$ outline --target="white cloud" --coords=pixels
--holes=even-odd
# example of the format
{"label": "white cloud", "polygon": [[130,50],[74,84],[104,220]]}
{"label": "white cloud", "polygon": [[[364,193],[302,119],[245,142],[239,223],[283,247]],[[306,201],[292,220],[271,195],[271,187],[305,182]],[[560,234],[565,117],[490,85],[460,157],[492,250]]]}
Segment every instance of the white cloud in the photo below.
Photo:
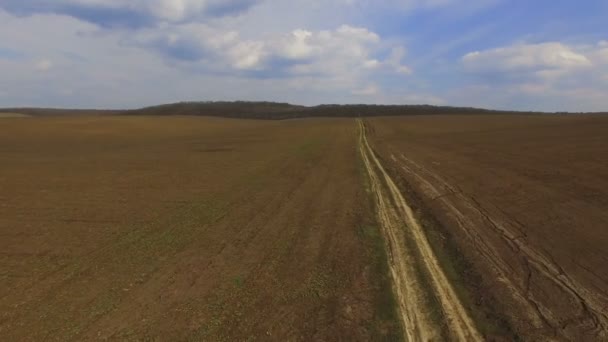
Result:
{"label": "white cloud", "polygon": [[384,49],[381,37],[365,28],[342,25],[334,30],[323,30],[317,31],[298,29],[286,34],[276,34],[254,39],[244,39],[239,32],[210,26],[205,24],[192,23],[187,24],[167,26],[161,29],[151,29],[141,30],[129,37],[138,45],[161,53],[169,62],[190,68],[200,68],[227,73],[242,71],[256,71],[261,77],[296,77],[313,76],[319,78],[333,78],[355,82],[360,76],[371,73],[383,65],[390,65],[396,72],[409,72],[408,68],[401,64],[404,54],[402,50],[393,53],[387,62],[380,61],[377,56]]}
{"label": "white cloud", "polygon": [[522,44],[482,51],[477,51],[466,54],[462,59],[466,68],[472,71],[498,71],[502,72],[536,70],[548,70],[553,69],[566,70],[583,67],[588,67],[592,65],[591,61],[584,55],[576,52],[571,48],[563,44],[555,42],[550,43],[532,44]]}
{"label": "white cloud", "polygon": [[462,62],[466,70],[472,73],[492,75],[494,80],[520,81],[527,82],[533,81],[551,83],[566,81],[572,83],[585,77],[587,82],[598,80],[597,76],[608,72],[608,49],[603,41],[595,45],[585,45],[571,46],[556,42],[533,44],[521,44],[482,51],[471,52],[462,57]]}
{"label": "white cloud", "polygon": [[405,48],[401,47],[397,47],[392,49],[392,51],[386,63],[391,67],[397,72],[399,73],[408,75],[412,73],[412,70],[408,67],[402,64],[402,60],[406,57],[406,52]]}
{"label": "white cloud", "polygon": [[314,48],[311,43],[311,41],[313,38],[313,33],[309,31],[299,29],[294,31],[290,34],[277,43],[282,46],[281,51],[286,58],[295,59],[307,58],[311,56],[314,52]]}
{"label": "white cloud", "polygon": [[202,0],[149,0],[145,2],[138,1],[134,6],[140,7],[142,10],[147,11],[155,16],[155,17],[171,21],[176,21],[183,20],[187,15],[191,15],[194,13],[202,13],[209,6],[208,1]]}
{"label": "white cloud", "polygon": [[364,28],[343,25],[333,31],[327,30],[313,32],[300,30],[295,31],[289,36],[301,38],[284,40],[285,38],[276,40],[272,39],[267,42],[270,54],[286,59],[292,65],[286,70],[290,73],[298,75],[316,74],[330,76],[345,76],[357,74],[374,68],[377,63],[375,55],[379,48],[380,36]]}
{"label": "white cloud", "polygon": [[35,69],[39,71],[46,71],[50,70],[53,66],[53,64],[50,60],[44,59],[42,60],[40,60],[35,63]]}
{"label": "white cloud", "polygon": [[479,76],[479,84],[465,87],[459,91],[453,91],[451,98],[456,99],[453,103],[460,103],[463,99],[472,105],[491,107],[559,111],[595,111],[608,109],[608,98],[602,94],[608,93],[608,85],[605,78],[608,73],[608,49],[605,42],[600,42],[594,45],[568,45],[558,42],[535,44],[518,44],[489,50],[472,52],[462,57],[461,61],[467,72]]}
{"label": "white cloud", "polygon": [[[3,99],[3,106],[18,105],[105,107],[134,107],[158,103],[185,100],[273,100],[307,104],[338,102],[345,103],[358,100],[352,89],[365,89],[386,71],[385,55],[388,43],[375,33],[365,28],[341,25],[331,30],[298,29],[288,32],[253,36],[224,26],[220,23],[184,23],[142,28],[135,30],[108,30],[68,16],[43,14],[23,17],[17,17],[0,10],[0,18],[3,28],[0,32],[0,40],[23,55],[23,59],[0,59],[0,89],[11,89],[11,96]],[[366,97],[371,101],[381,102],[382,98]]]}
{"label": "white cloud", "polygon": [[374,63],[374,59],[368,59],[372,51],[371,47],[380,41],[380,37],[376,34],[364,28],[359,28],[346,25],[343,25],[333,31],[326,30],[313,32],[301,29],[296,30],[285,36],[278,38],[271,39],[266,43],[272,54],[294,61],[325,58],[337,55],[344,59],[345,63],[349,60],[354,59],[361,61],[364,66],[369,67]]}
{"label": "white cloud", "polygon": [[[168,68],[156,57],[140,49],[127,46],[121,43],[122,35],[116,32],[101,32],[92,25],[66,16],[50,15],[37,15],[25,17],[16,17],[0,10],[0,21],[2,25],[0,32],[0,40],[22,55],[20,59],[0,60],[0,89],[10,89],[11,96],[5,98],[2,105],[7,106],[15,105],[22,106],[36,105],[47,106],[120,107],[146,103],[155,103],[163,92],[168,92],[167,87],[153,87],[171,78]],[[73,89],[73,95],[67,96],[61,93],[62,89]]]}

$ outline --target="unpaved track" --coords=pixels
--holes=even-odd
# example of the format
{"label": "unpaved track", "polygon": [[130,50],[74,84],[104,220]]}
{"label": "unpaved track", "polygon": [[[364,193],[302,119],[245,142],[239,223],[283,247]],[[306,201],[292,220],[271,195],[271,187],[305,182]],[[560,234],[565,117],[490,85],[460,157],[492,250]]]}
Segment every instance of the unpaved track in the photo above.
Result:
{"label": "unpaved track", "polygon": [[[545,325],[551,328],[553,336],[543,336],[548,340],[570,340],[573,336],[568,336],[567,332],[557,328],[561,323],[556,319],[557,313],[551,304],[538,299],[530,288],[530,278],[534,277],[541,278],[560,292],[561,302],[575,303],[579,310],[572,313],[572,322],[577,322],[586,326],[589,333],[599,340],[606,340],[608,336],[608,320],[602,299],[571,276],[549,256],[534,248],[527,242],[525,234],[512,228],[510,224],[492,216],[473,198],[467,196],[458,187],[451,185],[438,175],[400,153],[398,157],[392,156],[406,174],[417,179],[426,195],[441,203],[450,214],[454,215],[463,232],[470,240],[473,246],[491,267],[516,302],[519,309],[538,330]],[[528,279],[524,286],[520,286],[509,276],[512,272],[509,265],[501,258],[497,248],[490,239],[481,236],[470,218],[480,215],[490,229],[517,253],[528,271]]]}
{"label": "unpaved track", "polygon": [[360,135],[360,148],[363,161],[370,178],[371,185],[377,204],[379,220],[386,237],[390,254],[390,267],[404,327],[405,336],[408,341],[448,340],[471,341],[481,341],[482,337],[477,330],[473,321],[463,306],[440,266],[422,228],[416,219],[414,214],[396,185],[385,170],[367,141],[364,122],[359,119]]}

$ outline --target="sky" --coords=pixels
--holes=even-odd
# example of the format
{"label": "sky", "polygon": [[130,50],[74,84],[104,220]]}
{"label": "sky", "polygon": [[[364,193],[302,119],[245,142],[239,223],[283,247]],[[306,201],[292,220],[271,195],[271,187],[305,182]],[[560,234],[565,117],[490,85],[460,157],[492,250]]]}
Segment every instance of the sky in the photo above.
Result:
{"label": "sky", "polygon": [[31,106],[78,108],[132,108],[179,101],[238,100],[266,100],[308,105],[329,103],[427,104],[542,111],[608,111],[608,1],[602,0],[184,0],[0,0],[0,107]]}

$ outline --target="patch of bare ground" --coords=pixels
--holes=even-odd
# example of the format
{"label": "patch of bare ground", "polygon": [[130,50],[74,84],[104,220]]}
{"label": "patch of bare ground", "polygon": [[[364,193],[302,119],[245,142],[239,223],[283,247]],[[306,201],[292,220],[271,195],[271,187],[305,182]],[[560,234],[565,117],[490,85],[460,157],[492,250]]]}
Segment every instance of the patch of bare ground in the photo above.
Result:
{"label": "patch of bare ground", "polygon": [[434,247],[452,251],[464,259],[463,267],[455,270],[453,277],[467,288],[477,306],[477,312],[494,319],[496,324],[505,326],[481,328],[487,339],[558,340],[598,341],[608,339],[608,251],[605,247],[608,243],[608,162],[603,156],[608,155],[608,116],[517,116],[473,117],[450,117],[383,118],[370,120],[370,142],[387,165],[390,174],[401,180],[402,187],[409,187],[420,197],[420,206],[436,220],[429,235],[436,235]]}
{"label": "patch of bare ground", "polygon": [[174,117],[54,117],[0,122],[0,161],[0,335],[5,341],[61,340],[171,340],[222,341],[269,340],[283,341],[340,340],[398,340],[402,334],[395,312],[381,239],[364,186],[365,174],[361,171],[357,146],[358,128],[354,120],[305,120],[277,122]]}

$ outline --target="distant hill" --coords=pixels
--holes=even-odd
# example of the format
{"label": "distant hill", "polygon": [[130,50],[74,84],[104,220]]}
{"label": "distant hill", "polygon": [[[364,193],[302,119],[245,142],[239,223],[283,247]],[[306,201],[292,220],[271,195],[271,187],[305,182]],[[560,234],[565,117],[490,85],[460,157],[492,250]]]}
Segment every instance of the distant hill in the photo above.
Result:
{"label": "distant hill", "polygon": [[[507,114],[512,112],[487,110],[483,109],[441,106],[419,105],[321,105],[312,107],[298,106],[285,103],[261,102],[185,102],[149,107],[126,111],[122,114],[135,115],[195,115],[217,117],[263,119],[282,119],[312,117],[345,117],[423,115],[454,114]],[[520,112],[517,114],[532,114]]]}
{"label": "distant hill", "polygon": [[185,102],[161,105],[126,111],[122,114],[135,115],[188,115],[239,118],[266,119],[273,119],[295,117],[301,116],[301,113],[306,112],[309,108],[302,106],[293,105],[286,103],[264,102],[251,102],[238,101],[234,102]]}
{"label": "distant hill", "polygon": [[521,112],[482,109],[478,108],[422,105],[322,105],[310,107],[288,104],[289,103],[236,101],[234,102],[184,102],[160,105],[130,110],[61,109],[37,108],[12,108],[0,109],[0,113],[16,113],[34,116],[69,115],[138,115],[167,116],[184,115],[252,119],[284,119],[314,117],[356,117],[389,116],[434,115],[451,115],[462,114],[473,115],[506,114],[528,115],[535,114],[568,114],[561,113]]}

